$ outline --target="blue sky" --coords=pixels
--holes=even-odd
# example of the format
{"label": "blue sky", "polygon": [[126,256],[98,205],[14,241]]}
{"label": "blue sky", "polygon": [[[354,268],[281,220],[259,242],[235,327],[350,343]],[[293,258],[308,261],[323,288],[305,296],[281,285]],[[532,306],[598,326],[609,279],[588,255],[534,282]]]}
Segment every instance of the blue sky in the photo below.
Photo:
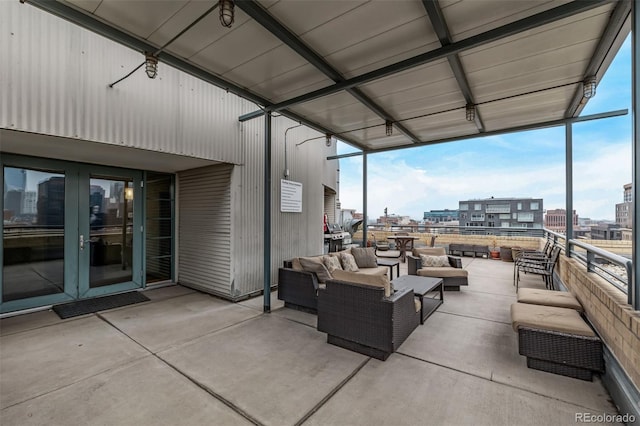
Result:
{"label": "blue sky", "polygon": [[[565,127],[557,127],[368,155],[368,217],[373,219],[383,215],[384,208],[388,206],[388,212],[422,221],[424,211],[443,209],[457,209],[459,200],[494,197],[520,197],[543,198],[544,209],[565,208]],[[623,201],[623,185],[632,181],[631,80],[631,42],[628,38],[598,85],[596,96],[590,100],[580,115],[586,115],[628,108],[630,115],[575,124],[573,128],[574,189],[573,194],[574,208],[580,217],[589,217],[593,219],[615,219],[615,204]],[[362,213],[362,156],[340,159],[340,200],[342,208],[352,208]],[[339,141],[338,154],[353,152],[354,148]]]}

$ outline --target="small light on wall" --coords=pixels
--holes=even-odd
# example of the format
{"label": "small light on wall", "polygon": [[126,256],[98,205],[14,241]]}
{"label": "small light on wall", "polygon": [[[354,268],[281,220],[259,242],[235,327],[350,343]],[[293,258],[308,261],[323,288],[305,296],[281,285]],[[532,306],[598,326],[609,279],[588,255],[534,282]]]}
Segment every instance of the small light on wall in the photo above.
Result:
{"label": "small light on wall", "polygon": [[225,27],[230,28],[234,22],[234,4],[233,0],[219,0],[219,15],[221,24]]}
{"label": "small light on wall", "polygon": [[125,188],[125,199],[131,201],[129,200],[133,200],[134,195],[134,191],[133,188],[129,187]]}
{"label": "small light on wall", "polygon": [[596,93],[597,81],[596,77],[594,76],[590,76],[592,77],[587,77],[583,82],[583,96],[588,99],[594,97]]}
{"label": "small light on wall", "polygon": [[385,125],[386,136],[392,136],[393,132],[393,124],[390,120],[386,120]]}
{"label": "small light on wall", "polygon": [[154,55],[150,53],[146,53],[145,56],[145,69],[147,76],[151,79],[155,79],[157,75],[157,68],[158,60]]}
{"label": "small light on wall", "polygon": [[326,134],[326,139],[325,143],[327,147],[331,147],[332,141],[332,136],[330,134]]}
{"label": "small light on wall", "polygon": [[466,112],[466,120],[471,122],[475,120],[476,114],[476,106],[473,104],[467,104],[465,108]]}

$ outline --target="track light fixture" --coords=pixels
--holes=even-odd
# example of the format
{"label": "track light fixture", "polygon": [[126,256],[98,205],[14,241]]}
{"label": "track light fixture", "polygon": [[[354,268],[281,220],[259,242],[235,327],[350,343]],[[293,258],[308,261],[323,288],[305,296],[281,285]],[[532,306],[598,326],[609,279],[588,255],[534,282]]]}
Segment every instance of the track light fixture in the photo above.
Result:
{"label": "track light fixture", "polygon": [[145,53],[145,69],[147,76],[151,79],[155,79],[157,75],[157,71],[158,59],[151,53]]}
{"label": "track light fixture", "polygon": [[583,82],[583,96],[588,99],[594,97],[596,93],[597,81],[596,77],[595,76],[591,76],[586,78]]}
{"label": "track light fixture", "polygon": [[230,28],[234,22],[234,9],[235,5],[233,0],[219,0],[219,16],[221,24],[225,27]]}
{"label": "track light fixture", "polygon": [[332,141],[332,135],[327,133],[326,135],[326,139],[325,144],[327,147],[331,147]]}
{"label": "track light fixture", "polygon": [[392,121],[388,120],[385,121],[385,126],[386,136],[392,136],[393,132],[393,125]]}
{"label": "track light fixture", "polygon": [[466,112],[466,120],[471,122],[475,120],[476,116],[476,106],[473,104],[467,104],[465,108]]}

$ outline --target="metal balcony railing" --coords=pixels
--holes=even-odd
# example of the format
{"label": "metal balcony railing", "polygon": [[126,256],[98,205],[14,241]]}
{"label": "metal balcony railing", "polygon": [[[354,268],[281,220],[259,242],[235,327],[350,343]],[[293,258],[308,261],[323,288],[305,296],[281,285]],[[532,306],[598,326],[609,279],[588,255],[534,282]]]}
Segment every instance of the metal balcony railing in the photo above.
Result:
{"label": "metal balcony railing", "polygon": [[[633,306],[632,293],[629,289],[632,281],[631,279],[633,272],[633,264],[632,260],[625,257],[602,249],[575,239],[569,239],[569,256],[579,261],[586,266],[587,271],[595,273],[628,296],[628,303]],[[564,235],[545,229],[545,236],[552,239],[563,248],[566,254],[567,248],[567,241]]]}

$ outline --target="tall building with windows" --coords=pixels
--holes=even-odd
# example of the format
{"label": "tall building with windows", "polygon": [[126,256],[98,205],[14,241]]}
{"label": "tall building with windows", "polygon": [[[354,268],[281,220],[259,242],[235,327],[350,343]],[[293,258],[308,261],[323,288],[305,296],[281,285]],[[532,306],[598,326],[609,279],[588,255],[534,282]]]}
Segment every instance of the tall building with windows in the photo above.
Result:
{"label": "tall building with windows", "polygon": [[623,203],[616,204],[616,223],[619,227],[632,229],[632,217],[633,205],[632,198],[633,200],[632,188],[632,184],[630,183],[624,185]]}
{"label": "tall building with windows", "polygon": [[512,228],[543,229],[543,199],[534,198],[489,198],[487,199],[480,199],[459,201],[459,222],[461,227]]}
{"label": "tall building with windows", "polygon": [[[562,233],[566,232],[566,209],[551,209],[546,211],[545,218],[545,228],[555,232]],[[574,229],[578,227],[578,216],[575,210],[573,210],[573,223]]]}

